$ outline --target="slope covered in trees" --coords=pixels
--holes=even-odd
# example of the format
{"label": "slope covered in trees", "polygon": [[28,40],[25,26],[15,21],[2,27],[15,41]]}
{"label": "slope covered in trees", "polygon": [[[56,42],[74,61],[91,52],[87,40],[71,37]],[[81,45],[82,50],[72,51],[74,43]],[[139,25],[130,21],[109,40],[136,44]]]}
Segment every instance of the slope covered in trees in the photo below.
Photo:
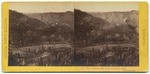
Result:
{"label": "slope covered in trees", "polygon": [[[81,46],[93,45],[97,44],[108,43],[137,43],[138,36],[137,27],[129,23],[123,24],[125,25],[119,24],[119,25],[115,23],[112,23],[104,19],[97,17],[96,17],[92,15],[87,12],[86,12],[79,10],[75,9],[75,33],[76,39],[75,39],[77,44],[79,44]],[[115,16],[114,19],[111,20],[115,20]]]}
{"label": "slope covered in trees", "polygon": [[38,44],[54,42],[59,43],[59,42],[64,43],[69,43],[73,42],[72,37],[73,39],[73,31],[70,27],[66,25],[62,25],[61,23],[57,23],[60,25],[52,25],[46,26],[48,25],[44,23],[46,22],[42,22],[42,21],[35,18],[33,18],[29,17],[22,13],[10,10],[9,13],[10,13],[9,17],[10,16],[9,20],[10,22],[9,26],[10,24],[9,30],[10,38],[9,43],[14,46],[17,47],[32,45],[36,45]]}

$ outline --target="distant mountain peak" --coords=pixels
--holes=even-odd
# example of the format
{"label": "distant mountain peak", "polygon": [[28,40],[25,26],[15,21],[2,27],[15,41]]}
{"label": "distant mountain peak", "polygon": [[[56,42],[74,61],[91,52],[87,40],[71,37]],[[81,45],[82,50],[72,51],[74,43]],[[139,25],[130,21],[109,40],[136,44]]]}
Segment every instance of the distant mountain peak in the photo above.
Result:
{"label": "distant mountain peak", "polygon": [[111,25],[115,24],[120,25],[130,24],[136,27],[138,27],[138,11],[136,10],[130,10],[132,11],[128,11],[120,12],[121,11],[113,12],[90,12],[90,14],[96,17],[98,17],[108,21],[110,24],[111,22]]}

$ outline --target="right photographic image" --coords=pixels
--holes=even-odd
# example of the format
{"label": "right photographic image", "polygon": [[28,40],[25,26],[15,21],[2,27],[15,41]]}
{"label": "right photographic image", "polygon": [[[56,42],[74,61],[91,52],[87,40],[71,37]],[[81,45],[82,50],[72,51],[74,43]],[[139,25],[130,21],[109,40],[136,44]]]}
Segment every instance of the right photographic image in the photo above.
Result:
{"label": "right photographic image", "polygon": [[139,31],[138,33],[139,18],[138,3],[74,3],[74,18],[75,42],[75,50],[73,60],[73,65],[82,66],[139,66]]}

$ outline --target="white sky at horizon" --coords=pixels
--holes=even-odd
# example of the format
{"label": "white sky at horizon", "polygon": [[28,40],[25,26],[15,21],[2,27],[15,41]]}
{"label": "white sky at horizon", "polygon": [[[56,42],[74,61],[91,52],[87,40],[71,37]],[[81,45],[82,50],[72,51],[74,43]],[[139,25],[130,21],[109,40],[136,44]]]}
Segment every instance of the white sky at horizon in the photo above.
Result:
{"label": "white sky at horizon", "polygon": [[125,11],[138,10],[138,3],[114,3],[116,2],[110,3],[106,3],[98,2],[100,3],[92,2],[79,2],[81,3],[77,2],[72,3],[70,2],[50,2],[52,3],[48,2],[28,2],[30,3],[24,2],[20,3],[14,2],[16,3],[10,3],[10,7],[9,9],[24,13],[39,13],[54,12],[60,12],[73,11],[75,9],[79,9],[83,11],[92,12],[105,12],[120,11]]}

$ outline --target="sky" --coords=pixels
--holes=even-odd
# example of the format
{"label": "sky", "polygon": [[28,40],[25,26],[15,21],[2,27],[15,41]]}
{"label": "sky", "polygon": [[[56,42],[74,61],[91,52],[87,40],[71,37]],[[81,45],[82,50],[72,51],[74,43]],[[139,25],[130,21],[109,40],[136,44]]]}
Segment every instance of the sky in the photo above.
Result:
{"label": "sky", "polygon": [[105,12],[120,11],[125,11],[138,10],[138,3],[98,3],[94,2],[84,3],[79,2],[81,3],[74,2],[76,3],[62,2],[56,2],[58,3],[54,2],[48,3],[49,2],[44,3],[38,2],[31,2],[29,3],[24,2],[20,3],[10,3],[10,8],[11,10],[15,10],[19,12],[26,13],[37,13],[52,12],[61,12],[72,11],[75,9],[73,8],[78,9],[89,12]]}
{"label": "sky", "polygon": [[58,12],[73,11],[74,10],[72,5],[74,4],[70,3],[53,3],[55,2],[49,3],[48,2],[44,3],[36,2],[38,3],[34,2],[30,3],[32,2],[29,3],[10,3],[9,9],[10,7],[11,10],[15,10],[19,12],[28,13],[34,13],[49,12]]}
{"label": "sky", "polygon": [[138,3],[74,3],[74,7],[77,9],[78,9],[89,12],[105,12],[120,11],[125,11],[138,10],[139,9],[138,6],[139,6]]}

